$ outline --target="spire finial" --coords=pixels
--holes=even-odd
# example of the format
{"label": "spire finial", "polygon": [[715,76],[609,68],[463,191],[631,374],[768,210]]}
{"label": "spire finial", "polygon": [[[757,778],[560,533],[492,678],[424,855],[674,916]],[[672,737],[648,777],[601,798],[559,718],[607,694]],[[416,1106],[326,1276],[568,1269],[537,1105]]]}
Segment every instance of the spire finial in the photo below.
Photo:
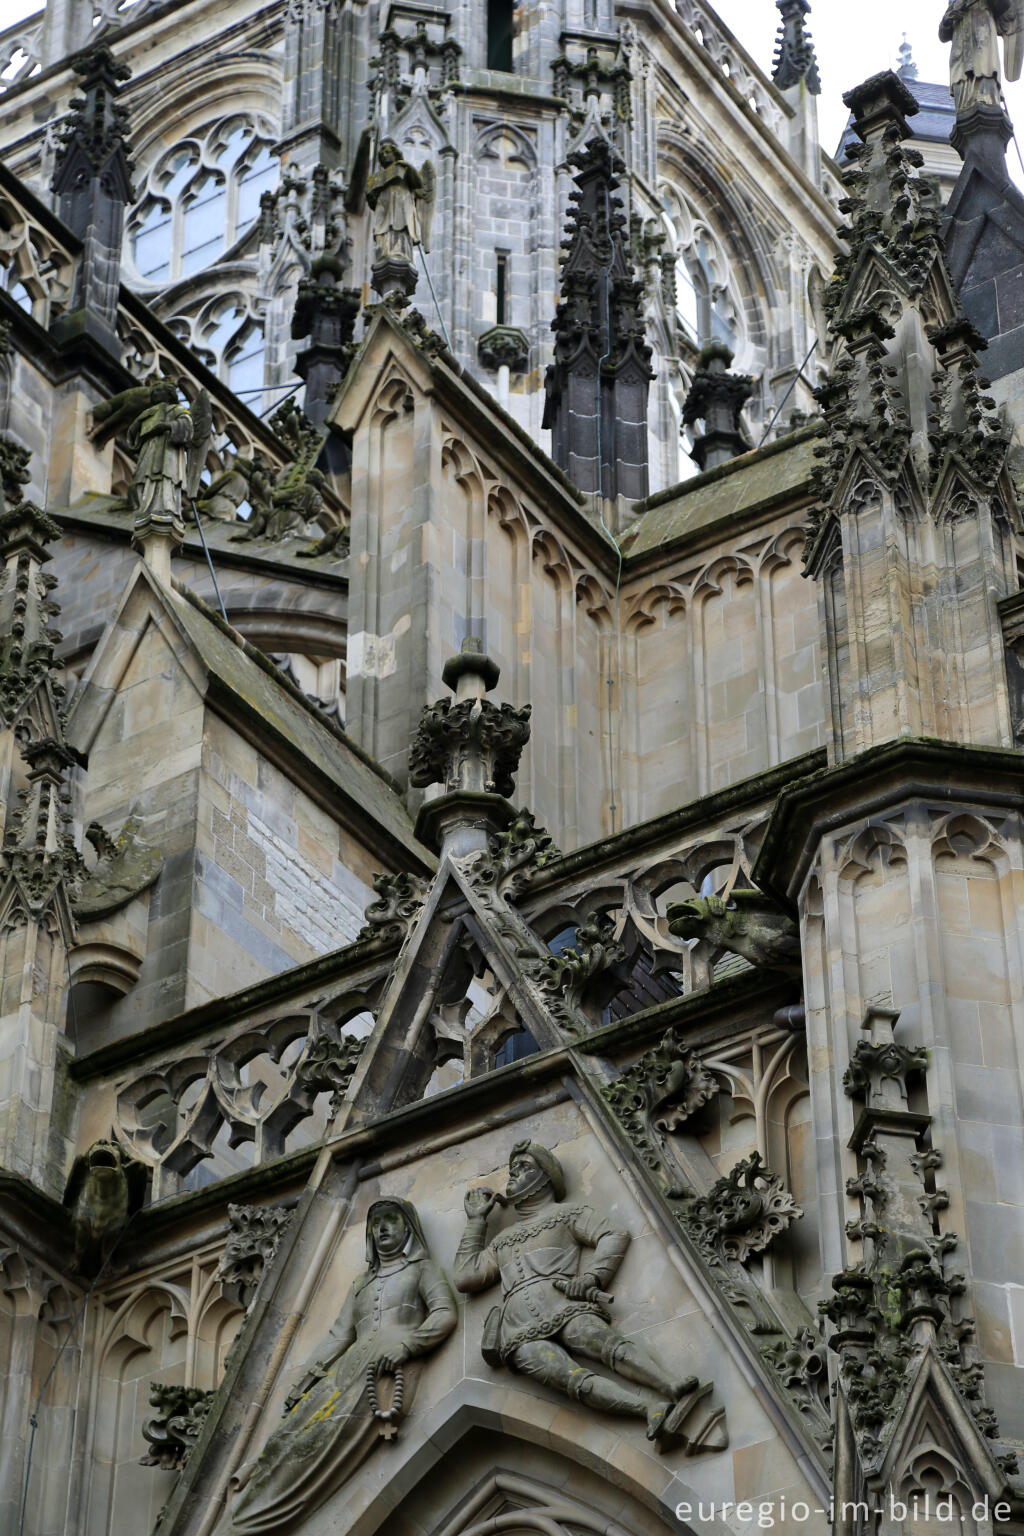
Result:
{"label": "spire finial", "polygon": [[[554,359],[545,377],[546,398],[542,425],[552,430],[552,457],[580,490],[612,503],[647,496],[647,423],[651,349],[646,340],[642,284],[635,276],[628,221],[619,189],[626,165],[605,137],[596,132],[583,147],[569,154],[576,190],[572,191],[560,278],[561,298],[551,325],[555,335]],[[595,430],[595,421],[604,421],[604,430]]]}
{"label": "spire finial", "polygon": [[781,19],[777,39],[772,81],[783,90],[803,83],[811,95],[821,94],[821,82],[813,43],[804,21],[811,9],[810,0],[776,0]]}
{"label": "spire finial", "polygon": [[694,440],[691,454],[703,473],[747,451],[748,446],[740,429],[741,411],[754,391],[755,381],[752,377],[730,373],[733,352],[722,343],[715,341],[703,348],[683,409],[683,423],[690,427],[699,420],[704,420],[705,432]]}
{"label": "spire finial", "polygon": [[108,45],[99,43],[73,56],[70,62],[78,77],[79,88],[83,94],[71,100],[72,112],[64,126],[52,181],[53,190],[64,199],[69,196],[87,179],[103,177],[108,191],[113,191],[121,203],[128,203],[134,195],[131,180],[132,165],[127,146],[129,127],[127,110],[118,100],[121,87],[131,76],[130,68],[116,59]]}
{"label": "spire finial", "polygon": [[418,835],[441,844],[442,850],[462,854],[485,848],[488,831],[508,820],[512,813],[506,799],[514,792],[514,776],[530,733],[530,705],[517,709],[507,704],[498,705],[485,696],[497,685],[501,669],[485,652],[481,639],[471,636],[464,640],[459,654],[447,660],[441,678],[456,698],[445,698],[424,709],[409,753],[409,781],[416,788],[441,783],[443,796],[425,803],[417,823]]}
{"label": "spire finial", "polygon": [[56,583],[41,567],[52,558],[46,547],[59,536],[60,529],[43,511],[23,498],[22,488],[29,480],[29,453],[7,436],[0,436],[0,572],[4,573],[0,585],[0,730],[17,716],[27,698],[51,670],[55,645],[62,637],[49,623],[59,611],[49,594]]}
{"label": "spire finial", "polygon": [[913,58],[912,51],[912,45],[909,43],[907,33],[903,32],[903,39],[898,51],[900,62],[897,73],[902,80],[914,80],[918,78],[918,68]]}

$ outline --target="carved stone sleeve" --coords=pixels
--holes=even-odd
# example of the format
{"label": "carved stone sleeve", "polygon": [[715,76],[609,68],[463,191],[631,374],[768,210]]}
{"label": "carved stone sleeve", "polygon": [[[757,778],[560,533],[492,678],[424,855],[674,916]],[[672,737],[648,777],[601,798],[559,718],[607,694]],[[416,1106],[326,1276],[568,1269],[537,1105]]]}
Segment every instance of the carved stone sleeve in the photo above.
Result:
{"label": "carved stone sleeve", "polygon": [[450,1335],[457,1323],[457,1304],[449,1282],[443,1272],[431,1260],[422,1260],[419,1266],[419,1295],[426,1311],[425,1319],[404,1341],[409,1358],[414,1358],[432,1351]]}
{"label": "carved stone sleeve", "polygon": [[455,1257],[453,1271],[456,1287],[463,1292],[477,1292],[485,1289],[499,1280],[500,1272],[498,1261],[492,1249],[486,1247],[486,1216],[475,1216],[467,1219],[467,1223]]}
{"label": "carved stone sleeve", "polygon": [[582,1261],[581,1267],[585,1272],[594,1274],[602,1288],[608,1285],[619,1269],[631,1240],[628,1232],[614,1227],[589,1206],[583,1206],[573,1213],[571,1229],[578,1242],[595,1250],[590,1259]]}
{"label": "carved stone sleeve", "polygon": [[327,1368],[345,1352],[356,1339],[356,1330],[354,1318],[354,1304],[360,1282],[358,1280],[350,1289],[342,1310],[329,1332],[325,1341],[325,1348],[318,1362],[320,1366]]}

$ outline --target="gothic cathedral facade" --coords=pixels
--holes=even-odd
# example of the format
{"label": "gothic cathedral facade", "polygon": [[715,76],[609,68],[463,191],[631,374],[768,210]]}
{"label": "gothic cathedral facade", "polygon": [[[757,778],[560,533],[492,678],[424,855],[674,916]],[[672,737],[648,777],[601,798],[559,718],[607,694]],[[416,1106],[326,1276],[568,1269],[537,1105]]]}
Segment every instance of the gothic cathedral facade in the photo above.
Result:
{"label": "gothic cathedral facade", "polygon": [[0,1526],[18,1536],[740,1536],[756,1528],[856,1536],[1024,1533],[1024,513],[1024,199],[1008,178],[1002,78],[1021,71],[1022,0],[953,0],[942,19],[951,88],[885,70],[846,94],[850,120],[836,159],[819,142],[810,0],[779,0],[775,60],[757,63],[705,0],[53,0],[0,35],[0,1438]]}

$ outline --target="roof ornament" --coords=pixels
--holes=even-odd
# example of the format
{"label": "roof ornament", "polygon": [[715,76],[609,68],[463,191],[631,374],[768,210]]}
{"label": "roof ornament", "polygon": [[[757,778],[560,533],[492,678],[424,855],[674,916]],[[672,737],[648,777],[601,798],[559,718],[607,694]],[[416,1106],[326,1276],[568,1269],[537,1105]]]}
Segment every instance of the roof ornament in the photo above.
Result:
{"label": "roof ornament", "polygon": [[912,54],[912,46],[908,40],[907,32],[903,32],[903,39],[898,51],[900,63],[896,72],[899,78],[905,80],[916,80],[918,76],[918,68]]}
{"label": "roof ornament", "polygon": [[781,19],[776,44],[776,52],[772,77],[775,85],[783,90],[803,83],[811,95],[821,94],[821,84],[814,46],[804,20],[811,10],[810,0],[776,0]]}
{"label": "roof ornament", "polygon": [[530,708],[494,703],[485,696],[495,687],[501,673],[498,665],[485,654],[480,638],[467,636],[458,655],[449,658],[442,671],[442,680],[455,693],[455,699],[442,699],[424,709],[410,749],[409,780],[417,788],[442,783],[445,793],[425,804],[420,815],[432,824],[422,830],[432,839],[437,836],[446,851],[459,855],[486,850],[488,837],[496,824],[505,825],[515,815],[506,798],[512,794],[520,757],[530,735]]}
{"label": "roof ornament", "polygon": [[704,433],[694,439],[691,454],[703,473],[747,451],[749,446],[742,433],[741,416],[743,408],[755,390],[756,382],[752,376],[735,374],[730,371],[734,356],[730,348],[718,341],[713,341],[702,349],[689,391],[683,406],[683,424],[689,428],[702,419],[705,428]]}

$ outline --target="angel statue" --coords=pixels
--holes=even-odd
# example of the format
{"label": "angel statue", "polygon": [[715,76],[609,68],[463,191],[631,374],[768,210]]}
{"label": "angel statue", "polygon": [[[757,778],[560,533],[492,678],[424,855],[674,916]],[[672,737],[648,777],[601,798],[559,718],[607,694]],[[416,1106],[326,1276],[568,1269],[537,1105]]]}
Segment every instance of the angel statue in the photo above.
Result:
{"label": "angel statue", "polygon": [[101,444],[113,436],[123,436],[129,448],[136,452],[136,464],[129,492],[129,505],[134,513],[136,529],[181,524],[183,495],[191,499],[196,495],[212,429],[212,412],[206,391],[200,391],[191,407],[179,400],[178,387],[174,381],[162,376],[149,384],[126,390],[94,407],[93,438]]}
{"label": "angel statue", "polygon": [[1002,108],[998,37],[1004,38],[1006,78],[1011,81],[1019,80],[1024,59],[1024,0],[950,0],[939,27],[939,40],[952,43],[950,63],[950,89],[955,101],[958,119],[965,117],[976,107]]}
{"label": "angel statue", "polygon": [[380,146],[377,159],[377,169],[369,178],[366,199],[373,212],[374,262],[402,261],[412,265],[415,245],[429,251],[435,187],[434,167],[428,161],[418,170],[405,160],[399,147],[392,139],[385,139]]}
{"label": "angel statue", "polygon": [[324,1502],[349,1477],[380,1437],[392,1439],[411,1402],[417,1360],[436,1349],[457,1327],[456,1302],[447,1278],[430,1257],[418,1214],[409,1201],[389,1197],[372,1203],[366,1217],[366,1268],[352,1286],[319,1361],[310,1367],[286,1400],[284,1422],[271,1434],[259,1459],[240,1469],[237,1492],[221,1536],[248,1536],[288,1529]]}
{"label": "angel statue", "polygon": [[232,521],[236,519],[239,506],[248,499],[250,478],[254,470],[254,460],[237,454],[228,467],[215,477],[205,489],[203,497],[196,502],[199,511],[215,520]]}

